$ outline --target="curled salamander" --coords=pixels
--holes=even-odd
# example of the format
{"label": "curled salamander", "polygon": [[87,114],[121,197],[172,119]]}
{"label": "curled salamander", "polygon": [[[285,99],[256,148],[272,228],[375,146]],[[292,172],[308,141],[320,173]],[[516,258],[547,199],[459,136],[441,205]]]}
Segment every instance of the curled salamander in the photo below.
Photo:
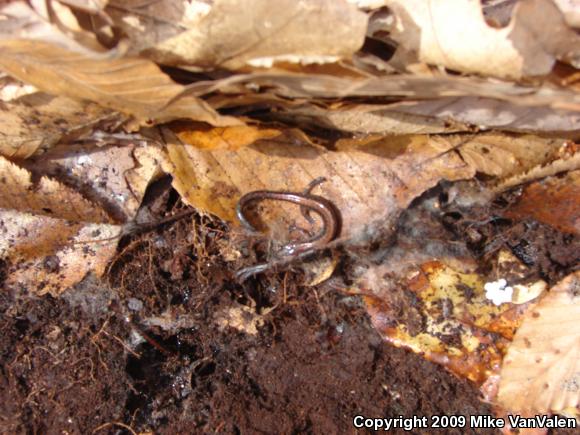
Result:
{"label": "curled salamander", "polygon": [[[322,221],[322,229],[314,236],[303,241],[292,241],[283,246],[277,254],[279,257],[278,262],[287,262],[291,259],[313,252],[324,247],[338,236],[340,232],[340,213],[332,202],[320,196],[311,193],[312,188],[326,180],[322,177],[312,181],[304,192],[296,192],[261,190],[250,192],[240,198],[236,210],[238,219],[245,228],[252,232],[256,232],[256,228],[246,219],[245,211],[250,204],[265,200],[282,201],[293,203],[299,205],[304,216],[309,222],[314,222],[309,213],[313,212],[319,215]],[[276,264],[265,263],[240,270],[237,275],[242,281],[250,276],[260,273]]]}

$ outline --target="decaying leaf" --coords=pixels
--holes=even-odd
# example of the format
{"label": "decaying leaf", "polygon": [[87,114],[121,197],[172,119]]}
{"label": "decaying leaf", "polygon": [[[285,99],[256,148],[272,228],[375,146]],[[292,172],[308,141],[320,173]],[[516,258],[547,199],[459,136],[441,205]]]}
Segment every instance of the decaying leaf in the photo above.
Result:
{"label": "decaying leaf", "polygon": [[[390,232],[397,216],[416,197],[442,179],[470,178],[475,173],[456,154],[449,153],[450,145],[424,136],[413,136],[394,139],[370,146],[333,152],[309,146],[283,142],[262,141],[235,151],[227,149],[206,150],[183,144],[167,135],[167,161],[163,168],[174,177],[173,184],[185,201],[202,211],[212,213],[228,221],[238,222],[235,216],[236,203],[242,194],[259,189],[301,192],[310,182],[319,177],[324,177],[328,180],[316,187],[315,193],[331,200],[341,213],[342,225],[341,238],[360,243],[380,237],[383,231]],[[304,223],[297,207],[288,207],[283,203],[274,207],[265,207],[259,214],[266,221],[283,227],[272,231],[284,233],[293,223],[301,227]]]}
{"label": "decaying leaf", "polygon": [[135,45],[134,49],[159,62],[166,64],[187,64],[206,69],[221,67],[235,69],[250,64],[257,66],[267,66],[277,61],[286,62],[315,63],[332,62],[351,55],[362,46],[366,31],[367,15],[345,0],[309,0],[298,2],[291,0],[279,0],[274,8],[269,0],[215,0],[210,3],[201,1],[183,2],[159,1],[144,5],[140,2],[110,1],[109,13],[131,38]]}
{"label": "decaying leaf", "polygon": [[508,350],[502,366],[498,398],[499,403],[511,412],[532,412],[542,414],[562,412],[568,408],[578,410],[580,403],[580,325],[580,273],[576,272],[555,285],[541,300],[536,307],[528,312],[511,345]]}
{"label": "decaying leaf", "polygon": [[525,188],[522,196],[517,203],[506,211],[506,216],[515,219],[531,218],[552,226],[561,231],[573,234],[580,234],[580,171],[572,171],[559,178],[551,177],[545,180],[533,183]]}
{"label": "decaying leaf", "polygon": [[0,156],[0,208],[38,214],[46,216],[65,219],[70,221],[100,223],[111,223],[111,219],[101,207],[87,200],[75,191],[55,180],[44,176],[34,183],[29,172]]}
{"label": "decaying leaf", "polygon": [[92,101],[109,108],[134,116],[138,122],[150,124],[183,118],[206,122],[213,125],[234,125],[242,123],[234,118],[220,116],[204,102],[194,97],[178,97],[185,87],[174,82],[152,62],[144,59],[92,59],[40,41],[6,40],[0,42],[0,68],[18,79],[34,85],[47,93]]}
{"label": "decaying leaf", "polygon": [[[453,70],[499,77],[517,79],[527,76],[536,76],[548,74],[557,60],[563,60],[578,66],[580,51],[580,38],[572,29],[568,28],[563,15],[551,0],[537,0],[521,2],[514,8],[511,20],[507,26],[499,28],[492,27],[485,21],[479,1],[461,0],[442,1],[402,0],[390,0],[385,3],[393,10],[396,17],[396,23],[391,30],[390,36],[401,44],[408,51],[415,52],[420,61],[445,67]],[[546,29],[557,29],[557,31],[546,31]]]}
{"label": "decaying leaf", "polygon": [[54,97],[41,92],[21,97],[16,101],[0,104],[0,154],[13,159],[20,159],[27,158],[37,152],[45,151],[58,143],[78,139],[89,133],[101,123],[115,121],[120,122],[123,118],[115,112],[90,102],[82,102],[63,97]]}
{"label": "decaying leaf", "polygon": [[228,309],[216,314],[215,319],[216,322],[221,329],[232,328],[250,335],[257,335],[258,331],[258,328],[264,324],[264,320],[263,316],[257,314],[254,309],[247,306],[238,304],[237,306],[233,306]]}
{"label": "decaying leaf", "polygon": [[95,239],[115,238],[120,232],[122,227],[115,225],[73,223],[65,220],[17,212],[12,210],[0,210],[0,258],[8,263],[3,284],[7,288],[20,288],[40,294],[50,293],[55,296],[83,279],[88,272],[92,272],[99,276],[104,272],[107,264],[116,251],[116,240],[105,243],[94,243]]}
{"label": "decaying leaf", "polygon": [[388,267],[380,266],[370,267],[360,279],[354,291],[362,293],[373,323],[386,341],[396,346],[403,347],[424,355],[427,359],[441,364],[451,371],[478,383],[484,382],[492,372],[497,371],[506,347],[520,323],[523,314],[530,306],[506,304],[497,307],[486,298],[483,278],[477,274],[458,272],[439,262],[434,261],[422,265],[394,285]]}

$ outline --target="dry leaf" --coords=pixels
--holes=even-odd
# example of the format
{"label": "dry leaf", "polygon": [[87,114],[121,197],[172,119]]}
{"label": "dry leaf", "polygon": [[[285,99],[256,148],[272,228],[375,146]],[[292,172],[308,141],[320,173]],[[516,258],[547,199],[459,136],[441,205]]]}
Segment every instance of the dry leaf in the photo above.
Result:
{"label": "dry leaf", "polygon": [[[533,168],[555,160],[559,157],[559,150],[566,143],[566,139],[553,139],[530,135],[515,136],[496,133],[477,134],[460,147],[459,151],[463,159],[479,172],[505,179],[512,176],[525,173]],[[463,140],[460,136],[458,140]]]}
{"label": "dry leaf", "polygon": [[332,62],[351,55],[362,46],[366,32],[367,15],[345,0],[308,0],[297,2],[293,0],[278,0],[275,7],[267,0],[215,0],[210,3],[201,1],[185,2],[173,2],[165,0],[144,5],[140,2],[111,1],[107,10],[120,27],[129,35],[135,45],[134,49],[162,64],[187,64],[206,69],[221,67],[236,69],[249,64],[256,66],[266,66],[278,61],[308,63]]}
{"label": "dry leaf", "polygon": [[192,145],[203,150],[211,150],[226,149],[234,151],[242,147],[248,146],[257,141],[274,138],[282,134],[280,130],[261,128],[249,125],[226,127],[221,127],[211,128],[211,127],[187,125],[181,128],[173,128],[180,140],[184,143]]}
{"label": "dry leaf", "polygon": [[446,128],[456,128],[465,124],[478,127],[483,130],[492,129],[498,129],[510,131],[525,132],[574,133],[580,130],[580,114],[576,111],[572,111],[547,107],[529,107],[506,101],[479,97],[442,97],[434,100],[415,102],[411,101],[376,107],[372,113],[390,119],[396,119],[402,117],[405,121],[411,117],[421,118],[426,126],[438,123],[452,124]]}
{"label": "dry leaf", "polygon": [[[342,223],[341,237],[362,244],[392,230],[391,226],[401,210],[405,209],[413,199],[442,179],[470,178],[474,173],[456,154],[448,153],[450,145],[422,136],[401,137],[376,145],[343,151],[332,152],[304,145],[268,142],[264,141],[237,150],[221,149],[208,151],[182,144],[166,135],[168,159],[163,168],[174,177],[173,185],[185,201],[200,210],[214,214],[228,221],[237,221],[235,214],[236,203],[242,194],[260,189],[301,192],[314,179],[323,176],[328,180],[316,187],[315,193],[331,200],[341,213]],[[265,207],[259,215],[278,226],[273,232],[285,233],[287,228],[293,224],[300,226],[305,222],[296,208],[277,203],[277,207]]]}
{"label": "dry leaf", "polygon": [[79,145],[61,146],[53,149],[43,155],[25,162],[25,167],[33,172],[45,175],[66,182],[68,186],[83,194],[83,197],[101,205],[116,222],[127,222],[134,218],[149,182],[159,173],[159,165],[160,151],[158,147],[152,146],[140,146],[131,144],[120,146],[114,142],[111,144],[97,148]]}
{"label": "dry leaf", "polygon": [[90,100],[106,107],[134,116],[139,122],[149,124],[184,118],[206,122],[213,125],[234,125],[242,123],[234,118],[220,116],[204,102],[193,97],[178,98],[184,87],[173,82],[152,61],[137,59],[127,59],[105,60],[92,59],[43,42],[35,41],[12,40],[14,41],[0,41],[0,68],[18,79],[34,85],[45,92],[72,98]]}
{"label": "dry leaf", "polygon": [[[101,223],[109,221],[108,215],[122,223],[134,217],[149,182],[158,171],[158,147],[121,146],[109,146],[88,150],[80,146],[57,147],[44,154],[42,158],[26,160],[26,166],[36,175],[32,179],[39,179],[38,183],[32,183],[30,171],[1,158],[0,197],[0,258],[7,263],[5,284],[10,288],[33,288],[36,292],[56,295],[82,280],[89,271],[101,276],[114,253],[123,227]],[[51,179],[46,175],[52,175],[66,182],[67,186]],[[35,216],[21,211],[33,211]],[[90,203],[85,197],[95,201]]]}
{"label": "dry leaf", "polygon": [[526,187],[521,197],[516,204],[512,206],[505,212],[505,216],[514,219],[533,219],[547,224],[561,231],[573,234],[580,234],[580,171],[573,171],[560,178],[552,177],[542,181],[536,182]]}
{"label": "dry leaf", "polygon": [[42,294],[49,293],[55,296],[82,280],[89,271],[101,276],[110,258],[116,253],[116,240],[105,243],[92,243],[96,239],[114,238],[120,234],[121,227],[117,225],[72,223],[68,221],[42,216],[35,216],[10,210],[0,210],[0,259],[7,262],[6,275],[3,283],[7,288],[29,290]]}
{"label": "dry leaf", "polygon": [[521,106],[547,106],[569,110],[580,111],[580,95],[572,89],[551,86],[546,84],[540,87],[521,86],[507,82],[485,80],[473,77],[445,76],[430,77],[426,76],[403,75],[380,77],[355,78],[322,74],[303,74],[284,72],[262,72],[264,73],[240,74],[217,80],[196,82],[186,87],[184,94],[199,96],[206,95],[216,91],[237,97],[248,92],[248,89],[267,89],[277,95],[292,99],[311,98],[382,97],[394,97],[401,100],[433,99],[460,96],[470,96],[496,99],[502,101],[508,101]]}
{"label": "dry leaf", "polygon": [[307,125],[356,133],[392,135],[448,133],[466,131],[473,131],[474,126],[484,130],[490,129],[525,132],[574,133],[580,129],[580,114],[574,111],[558,110],[545,107],[523,107],[508,102],[489,99],[470,97],[442,98],[417,102],[410,101],[384,105],[373,105],[367,104],[345,105],[335,109],[305,104],[294,107],[289,106],[271,115],[271,119],[285,121],[290,124]]}
{"label": "dry leaf", "polygon": [[580,272],[576,272],[563,280],[551,289],[541,300],[535,308],[528,313],[522,325],[518,330],[503,362],[498,398],[500,405],[513,412],[523,412],[528,411],[540,414],[558,413],[568,408],[578,408],[580,404],[580,325]]}
{"label": "dry leaf", "polygon": [[44,176],[37,182],[32,181],[30,172],[18,166],[4,158],[0,156],[0,209],[10,209],[22,212],[34,213],[46,216],[80,222],[103,223],[110,223],[111,220],[106,212],[99,206],[87,200],[78,193],[57,181]]}
{"label": "dry leaf", "polygon": [[324,257],[304,264],[303,268],[306,279],[304,285],[308,287],[317,286],[330,278],[339,263],[339,256],[334,256],[332,257]]}
{"label": "dry leaf", "polygon": [[40,93],[20,97],[17,101],[10,102],[0,105],[0,154],[13,159],[22,159],[27,158],[37,152],[45,151],[60,142],[70,141],[84,137],[101,123],[115,121],[119,122],[123,118],[117,113],[93,103],[76,101],[65,97],[55,97]]}
{"label": "dry leaf", "polygon": [[59,2],[73,7],[79,9],[90,12],[97,13],[103,11],[109,0],[58,0]]}
{"label": "dry leaf", "polygon": [[33,94],[39,91],[34,86],[25,84],[20,81],[13,78],[7,75],[2,75],[4,76],[0,76],[0,100],[4,102],[9,102],[17,99],[26,95]]}
{"label": "dry leaf", "polygon": [[0,39],[27,39],[48,42],[74,51],[91,55],[100,55],[108,50],[98,41],[95,34],[82,29],[75,15],[63,2],[51,1],[34,2],[12,1],[0,7]]}
{"label": "dry leaf", "polygon": [[506,27],[498,28],[492,27],[485,21],[479,1],[467,0],[426,1],[420,0],[390,0],[385,3],[393,10],[397,19],[395,25],[390,28],[390,36],[398,42],[408,51],[415,51],[420,61],[463,72],[474,73],[504,78],[518,79],[523,77],[544,75],[550,72],[556,60],[565,60],[577,66],[580,54],[580,37],[566,25],[564,17],[551,0],[532,0],[519,3],[514,9],[511,21]]}
{"label": "dry leaf", "polygon": [[567,141],[563,143],[556,154],[551,156],[552,158],[526,172],[517,174],[508,178],[502,180],[492,187],[497,194],[518,185],[531,182],[537,180],[547,177],[553,176],[557,174],[580,169],[580,148],[575,143]]}
{"label": "dry leaf", "polygon": [[284,110],[272,114],[272,119],[289,123],[298,123],[298,126],[313,126],[317,128],[323,128],[361,134],[376,134],[392,136],[396,135],[419,134],[449,133],[470,130],[467,124],[455,123],[447,119],[439,119],[433,116],[418,115],[400,110],[396,107],[392,111],[390,106],[364,104],[348,105],[334,109],[326,109],[313,104],[305,105],[295,107],[289,107]]}
{"label": "dry leaf", "polygon": [[578,0],[554,0],[554,2],[558,7],[561,11],[568,25],[576,28],[580,27],[580,5]]}

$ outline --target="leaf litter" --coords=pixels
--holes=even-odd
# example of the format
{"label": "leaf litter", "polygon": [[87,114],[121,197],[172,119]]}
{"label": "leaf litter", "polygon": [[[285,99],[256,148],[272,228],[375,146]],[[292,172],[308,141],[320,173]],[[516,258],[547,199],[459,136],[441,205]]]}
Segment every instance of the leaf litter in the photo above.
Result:
{"label": "leaf litter", "polygon": [[[578,38],[575,6],[563,1],[498,2],[457,0],[450,2],[334,2],[310,0],[272,8],[270,1],[152,2],[79,1],[11,2],[0,7],[0,67],[8,76],[2,78],[0,211],[1,245],[0,276],[7,290],[0,300],[8,333],[3,364],[8,394],[23,398],[36,428],[51,430],[73,424],[78,432],[122,428],[130,432],[206,430],[218,424],[220,430],[342,431],[351,424],[348,415],[363,409],[376,415],[489,414],[492,409],[478,401],[476,387],[498,414],[558,413],[578,418],[579,389],[574,389],[579,333],[571,322],[562,332],[561,319],[574,319],[578,302],[572,297],[579,261],[578,152]],[[15,383],[27,369],[16,360],[59,363],[65,344],[78,334],[78,366],[87,363],[81,388],[108,403],[100,389],[117,382],[128,387],[116,393],[120,406],[106,406],[98,419],[67,401],[54,389],[75,388],[61,371],[52,385],[41,371],[32,371],[30,383]],[[252,208],[249,219],[260,231],[249,232],[239,225],[237,203],[247,193],[264,190],[329,201],[341,215],[336,223],[295,204],[266,200]],[[335,240],[293,257],[283,257],[288,248],[325,236],[328,224],[339,225]],[[20,331],[43,330],[31,351],[20,345]],[[17,432],[31,427],[7,407],[9,429]],[[21,294],[47,294],[60,297],[24,303]],[[421,357],[441,365],[472,385],[437,370]],[[252,269],[261,266],[242,284],[235,271]],[[78,416],[65,422],[48,404]],[[418,358],[383,345],[383,341],[418,353]],[[326,408],[316,398],[319,392],[334,399]],[[65,317],[48,314],[58,305]],[[411,381],[419,369],[423,384]],[[366,311],[375,330],[362,321]]]}

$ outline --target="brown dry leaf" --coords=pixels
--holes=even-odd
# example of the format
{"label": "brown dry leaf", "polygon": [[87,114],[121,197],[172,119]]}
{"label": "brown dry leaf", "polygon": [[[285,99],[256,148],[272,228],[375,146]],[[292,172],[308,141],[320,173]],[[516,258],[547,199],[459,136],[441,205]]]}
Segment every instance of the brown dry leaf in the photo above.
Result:
{"label": "brown dry leaf", "polygon": [[554,0],[554,2],[558,7],[561,11],[566,21],[569,26],[579,28],[580,26],[580,5],[577,0]]}
{"label": "brown dry leaf", "polygon": [[332,62],[351,55],[363,45],[367,24],[367,16],[354,5],[344,0],[308,0],[297,2],[293,0],[278,0],[275,6],[268,0],[215,0],[211,2],[173,2],[165,0],[151,3],[110,1],[107,10],[111,16],[133,41],[134,49],[163,64],[187,64],[206,69],[221,67],[237,69],[249,64],[256,66],[268,66],[277,61],[308,63]]}
{"label": "brown dry leaf", "polygon": [[79,222],[104,223],[110,223],[111,219],[101,207],[87,200],[78,193],[57,181],[44,176],[37,182],[32,181],[30,172],[18,166],[4,158],[0,156],[0,209],[10,209],[22,212],[32,213]]}
{"label": "brown dry leaf", "polygon": [[140,59],[122,59],[106,60],[92,59],[40,41],[8,40],[0,42],[0,68],[17,78],[31,84],[48,93],[92,101],[109,108],[134,116],[138,122],[150,124],[183,118],[206,122],[217,126],[242,124],[238,119],[221,116],[204,102],[194,97],[179,97],[184,87],[174,82],[151,61]]}
{"label": "brown dry leaf", "polygon": [[31,215],[10,210],[0,210],[0,258],[8,263],[6,270],[6,276],[3,283],[7,288],[32,289],[40,294],[50,293],[55,296],[81,280],[89,271],[99,275],[103,273],[110,258],[115,254],[117,244],[115,240],[104,243],[91,243],[96,239],[115,238],[120,232],[122,227],[114,225],[73,223],[62,219]]}
{"label": "brown dry leaf", "polygon": [[529,411],[540,414],[559,413],[569,408],[578,409],[580,405],[580,322],[580,271],[570,275],[553,287],[541,300],[536,307],[527,314],[523,323],[518,330],[503,362],[498,398],[500,405],[513,412],[524,412]]}
{"label": "brown dry leaf", "polygon": [[406,51],[416,52],[418,60],[463,72],[480,74],[504,78],[518,79],[528,76],[548,75],[556,60],[566,61],[578,67],[580,57],[580,36],[567,26],[563,15],[551,0],[532,0],[519,3],[514,9],[511,20],[506,27],[498,28],[491,27],[484,19],[480,2],[467,0],[426,1],[420,0],[388,0],[385,4],[394,11],[396,22],[390,29],[390,36],[402,45]]}
{"label": "brown dry leaf", "polygon": [[347,105],[334,109],[323,108],[315,104],[305,105],[295,107],[290,107],[283,111],[273,114],[272,118],[277,120],[295,122],[300,121],[301,125],[313,125],[324,128],[362,134],[377,134],[393,136],[398,135],[448,133],[470,130],[469,125],[453,122],[448,119],[439,119],[434,116],[417,115],[401,110],[397,107],[391,109],[389,105],[375,105],[365,104]]}
{"label": "brown dry leaf", "polygon": [[339,263],[339,257],[335,255],[331,257],[324,257],[317,260],[311,261],[303,265],[304,274],[306,279],[304,285],[308,287],[313,287],[318,285],[329,279],[331,277]]}
{"label": "brown dry leaf", "polygon": [[127,222],[134,218],[143,198],[147,185],[159,172],[159,162],[161,155],[159,147],[130,144],[121,146],[113,141],[108,145],[104,145],[97,148],[78,145],[59,146],[40,156],[31,159],[25,163],[25,167],[32,172],[52,177],[66,182],[68,187],[72,187],[86,198],[101,205],[116,222]]}
{"label": "brown dry leaf", "polygon": [[355,292],[362,293],[373,324],[387,342],[423,355],[429,360],[439,363],[454,373],[478,383],[484,382],[499,366],[506,346],[521,321],[522,315],[530,306],[506,304],[496,306],[486,299],[483,278],[475,273],[461,273],[436,261],[425,263],[392,286],[389,266],[371,266],[358,281]]}
{"label": "brown dry leaf", "polygon": [[12,1],[0,6],[0,39],[27,39],[48,42],[78,52],[85,53],[89,55],[101,55],[108,51],[98,40],[95,34],[83,29],[74,13],[64,2],[50,1],[32,2]]}
{"label": "brown dry leaf", "polygon": [[522,86],[504,81],[492,81],[474,77],[446,76],[401,75],[381,77],[345,77],[326,74],[303,74],[273,71],[248,74],[239,74],[221,79],[197,82],[187,86],[183,93],[198,96],[206,95],[218,91],[225,95],[230,95],[234,98],[247,93],[248,89],[268,89],[279,97],[284,97],[288,99],[366,97],[394,97],[400,100],[432,99],[462,96],[482,97],[506,101],[525,107],[532,107],[546,106],[580,112],[580,94],[568,88],[556,87],[545,84],[540,87]]}
{"label": "brown dry leaf", "polygon": [[15,101],[0,105],[0,154],[13,159],[22,159],[27,158],[37,152],[45,151],[58,143],[82,138],[103,122],[121,121],[122,117],[117,113],[93,103],[76,101],[65,97],[54,97],[40,92],[22,97]]}
{"label": "brown dry leaf", "polygon": [[79,9],[86,11],[95,13],[103,11],[109,0],[58,0],[59,2],[73,7]]}
{"label": "brown dry leaf", "polygon": [[[301,144],[262,142],[233,151],[228,149],[206,150],[183,144],[168,134],[166,138],[168,159],[163,168],[174,177],[173,184],[184,200],[198,209],[218,216],[227,221],[236,221],[235,214],[236,203],[242,194],[259,189],[300,192],[314,179],[323,176],[328,180],[317,187],[314,192],[331,200],[342,214],[342,238],[361,243],[380,237],[382,231],[390,232],[397,216],[416,197],[442,179],[470,178],[475,173],[455,153],[449,153],[450,145],[424,136],[400,137],[367,147],[333,152]],[[268,207],[259,214],[271,222],[277,222],[274,232],[283,233],[291,224],[303,224],[303,219],[296,208],[277,203],[277,207]]]}
{"label": "brown dry leaf", "polygon": [[580,147],[572,142],[565,142],[560,148],[555,156],[557,158],[551,161],[549,159],[545,164],[536,166],[528,171],[502,180],[492,188],[497,194],[515,186],[566,172],[580,169]]}
{"label": "brown dry leaf", "polygon": [[569,133],[575,133],[580,130],[580,114],[576,111],[543,107],[526,107],[507,101],[477,97],[443,97],[433,100],[415,102],[411,101],[376,107],[370,114],[395,120],[402,117],[406,120],[415,118],[422,121],[427,126],[441,124],[449,130],[463,125],[476,126],[482,130],[493,129],[521,132],[547,132],[556,134]]}
{"label": "brown dry leaf", "polygon": [[551,177],[527,186],[518,202],[505,212],[506,217],[514,219],[522,219],[531,218],[547,224],[561,231],[573,234],[580,234],[580,171],[572,171],[559,178]]}
{"label": "brown dry leaf", "polygon": [[[466,131],[473,131],[474,125],[482,130],[497,129],[518,132],[576,133],[580,128],[580,115],[577,111],[558,110],[545,107],[524,107],[508,102],[482,98],[468,97],[442,98],[418,102],[412,101],[383,105],[358,104],[354,105],[345,104],[337,108],[325,108],[312,104],[305,104],[286,107],[282,110],[271,115],[273,119],[308,125],[307,123],[321,127],[349,132],[367,134],[384,134],[388,135],[448,133]],[[275,106],[281,106],[276,101]]]}
{"label": "brown dry leaf", "polygon": [[[508,135],[496,133],[477,134],[461,146],[459,151],[463,159],[479,172],[505,179],[516,175],[525,173],[536,167],[558,159],[560,150],[566,143],[566,139],[552,138],[547,138],[531,135]],[[453,143],[464,140],[460,135]]]}
{"label": "brown dry leaf", "polygon": [[38,92],[38,91],[34,86],[22,83],[22,82],[4,74],[5,75],[0,75],[0,100],[6,103],[17,99],[24,96]]}
{"label": "brown dry leaf", "polygon": [[[99,222],[100,214],[106,213],[118,222],[125,222],[134,218],[149,182],[159,171],[159,147],[134,145],[116,146],[106,146],[89,150],[77,145],[54,148],[40,157],[25,161],[27,169],[23,169],[2,158],[0,185],[10,189],[0,189],[0,230],[2,234],[0,246],[0,258],[8,263],[5,284],[11,287],[24,287],[35,288],[38,292],[56,295],[83,279],[89,271],[101,276],[110,258],[115,254],[118,238],[124,227],[99,223],[83,223],[78,221]],[[40,179],[37,189],[30,181],[28,169]],[[66,182],[68,187],[49,179],[48,174]],[[33,210],[35,215],[17,211],[22,209]],[[18,210],[6,210],[7,206]]]}
{"label": "brown dry leaf", "polygon": [[250,145],[259,140],[271,139],[283,134],[279,130],[263,128],[248,125],[225,127],[217,127],[213,128],[200,125],[193,126],[188,125],[181,128],[173,128],[179,138],[182,142],[203,150],[208,150],[228,149],[234,151],[240,148]]}

